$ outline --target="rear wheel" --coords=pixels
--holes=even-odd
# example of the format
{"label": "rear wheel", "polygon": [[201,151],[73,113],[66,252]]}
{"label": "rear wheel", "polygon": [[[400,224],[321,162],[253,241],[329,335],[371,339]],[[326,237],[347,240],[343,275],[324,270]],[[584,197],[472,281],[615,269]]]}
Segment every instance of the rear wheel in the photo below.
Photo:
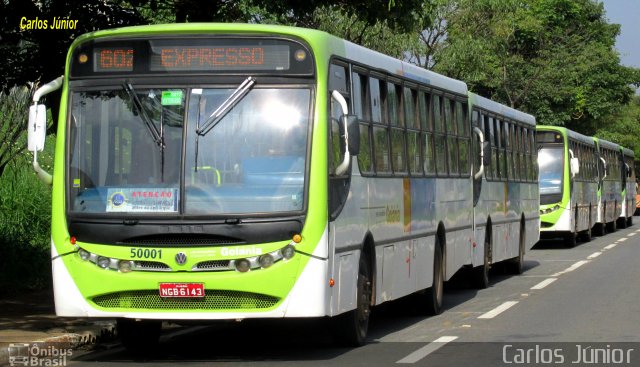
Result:
{"label": "rear wheel", "polygon": [[485,235],[484,247],[483,260],[483,265],[473,268],[472,273],[472,282],[475,287],[479,289],[486,289],[489,285],[489,272],[491,264],[491,243],[490,238],[491,234],[489,230]]}
{"label": "rear wheel", "polygon": [[607,231],[607,232],[611,233],[616,232],[617,228],[617,221],[615,218],[612,222],[606,223]]}
{"label": "rear wheel", "polygon": [[508,269],[512,274],[519,275],[523,273],[524,265],[525,241],[525,234],[526,236],[524,224],[522,224],[521,227],[520,234],[519,249],[519,253],[517,257],[511,260],[508,264]]}
{"label": "rear wheel", "polygon": [[577,242],[577,234],[574,232],[569,232],[569,233],[565,235],[564,242],[564,243],[567,248],[572,248],[576,246]]}
{"label": "rear wheel", "polygon": [[589,216],[589,222],[588,226],[586,230],[582,232],[581,237],[582,241],[585,242],[590,242],[592,238],[592,230],[591,213],[591,208],[590,206],[588,214]]}
{"label": "rear wheel", "polygon": [[444,280],[444,262],[442,250],[438,239],[436,241],[434,254],[433,273],[433,277],[432,286],[425,291],[424,294],[419,295],[422,297],[426,312],[430,315],[436,315],[442,313]]}
{"label": "rear wheel", "polygon": [[361,255],[359,262],[359,266],[356,295],[356,309],[335,317],[331,320],[332,332],[334,341],[341,346],[356,347],[364,345],[366,341],[370,313],[371,309],[372,289],[372,278],[369,263],[365,255]]}
{"label": "rear wheel", "polygon": [[629,227],[633,225],[633,217],[631,216],[627,218],[627,226]]}
{"label": "rear wheel", "polygon": [[623,218],[618,218],[617,222],[617,226],[622,229],[625,229],[627,226],[627,221],[625,217],[621,217]]}
{"label": "rear wheel", "polygon": [[121,318],[117,320],[117,332],[122,342],[122,343],[129,353],[140,355],[146,355],[152,352],[157,347],[162,328],[162,322],[158,320],[138,320]]}

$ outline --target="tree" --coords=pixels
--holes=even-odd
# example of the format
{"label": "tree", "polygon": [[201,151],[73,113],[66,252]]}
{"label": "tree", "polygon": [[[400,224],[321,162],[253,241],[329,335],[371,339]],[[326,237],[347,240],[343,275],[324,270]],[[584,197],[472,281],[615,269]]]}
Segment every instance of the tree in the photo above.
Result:
{"label": "tree", "polygon": [[378,51],[397,58],[403,58],[407,50],[415,47],[414,43],[417,41],[414,32],[403,32],[392,29],[388,22],[383,20],[370,24],[367,21],[352,13],[348,13],[340,7],[330,6],[325,6],[315,10],[310,20],[316,24],[316,28],[326,32],[368,48]]}
{"label": "tree", "polygon": [[640,96],[636,95],[627,105],[617,110],[611,115],[602,119],[597,126],[592,126],[589,132],[593,135],[603,139],[615,142],[627,148],[634,150],[636,153],[635,157],[636,161],[640,161],[640,141],[638,138],[640,135]]}
{"label": "tree", "polygon": [[566,126],[577,130],[609,114],[627,103],[633,94],[629,84],[640,84],[637,72],[620,65],[619,57],[613,47],[620,26],[607,22],[602,4],[589,0],[459,0],[457,9],[447,19],[447,36],[441,51],[435,58],[435,71],[466,81],[472,91],[535,115],[540,123]]}

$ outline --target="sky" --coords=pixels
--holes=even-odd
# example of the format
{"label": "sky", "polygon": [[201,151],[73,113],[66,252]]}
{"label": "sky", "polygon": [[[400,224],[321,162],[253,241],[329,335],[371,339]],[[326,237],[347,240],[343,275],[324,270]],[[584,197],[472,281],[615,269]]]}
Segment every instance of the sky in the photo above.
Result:
{"label": "sky", "polygon": [[640,68],[640,0],[601,0],[604,6],[609,23],[621,24],[621,33],[616,40],[616,48],[620,54],[622,64],[628,66]]}

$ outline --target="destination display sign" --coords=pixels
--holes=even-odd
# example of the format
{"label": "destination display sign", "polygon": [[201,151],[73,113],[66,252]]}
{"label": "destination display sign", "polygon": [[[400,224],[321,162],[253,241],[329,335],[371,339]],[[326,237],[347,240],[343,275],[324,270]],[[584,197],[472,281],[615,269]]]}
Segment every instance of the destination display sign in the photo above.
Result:
{"label": "destination display sign", "polygon": [[302,44],[292,40],[256,37],[252,38],[219,37],[215,38],[189,37],[185,38],[164,38],[104,40],[97,40],[86,42],[75,49],[71,66],[71,77],[100,77],[113,75],[152,74],[204,74],[217,73],[240,74],[280,74],[313,75],[312,57],[308,49]]}

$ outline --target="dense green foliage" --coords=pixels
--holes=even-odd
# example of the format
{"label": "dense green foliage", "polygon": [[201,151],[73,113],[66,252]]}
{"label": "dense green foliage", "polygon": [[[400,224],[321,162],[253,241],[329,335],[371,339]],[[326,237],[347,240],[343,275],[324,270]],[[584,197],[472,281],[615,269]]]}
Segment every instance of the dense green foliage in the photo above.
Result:
{"label": "dense green foliage", "polygon": [[[4,175],[0,176],[0,270],[0,294],[22,288],[41,288],[49,285],[51,272],[50,249],[51,191],[49,187],[42,184],[31,168],[31,154],[24,152],[18,155],[7,167]],[[39,156],[39,160],[47,170],[51,171],[53,151],[55,144],[55,136],[50,136],[47,140],[47,147],[45,152]]]}
{"label": "dense green foliage", "polygon": [[620,65],[619,57],[613,46],[620,26],[607,23],[603,5],[591,0],[459,0],[455,10],[449,13],[446,39],[440,53],[435,56],[436,61],[435,70],[468,83],[472,91],[535,115],[539,123],[564,126],[581,131],[585,125],[604,118],[629,102],[633,92],[629,84],[640,84],[640,75],[637,70]]}

